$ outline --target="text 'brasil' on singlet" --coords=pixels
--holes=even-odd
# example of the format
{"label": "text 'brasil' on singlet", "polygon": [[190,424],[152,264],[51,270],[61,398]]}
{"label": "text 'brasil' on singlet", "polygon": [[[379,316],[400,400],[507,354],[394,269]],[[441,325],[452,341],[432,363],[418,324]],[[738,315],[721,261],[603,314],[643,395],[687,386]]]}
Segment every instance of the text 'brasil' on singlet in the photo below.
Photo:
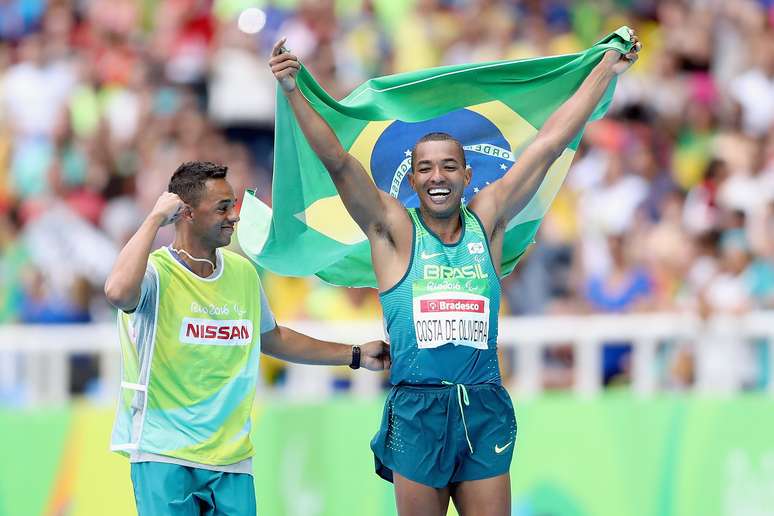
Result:
{"label": "text 'brasil' on singlet", "polygon": [[459,242],[445,245],[424,223],[418,209],[407,210],[415,227],[411,258],[406,274],[393,288],[380,294],[386,328],[391,348],[391,383],[437,385],[448,382],[466,384],[501,383],[496,349],[500,292],[499,278],[493,265],[487,238],[479,220],[467,207],[461,206],[462,230]]}

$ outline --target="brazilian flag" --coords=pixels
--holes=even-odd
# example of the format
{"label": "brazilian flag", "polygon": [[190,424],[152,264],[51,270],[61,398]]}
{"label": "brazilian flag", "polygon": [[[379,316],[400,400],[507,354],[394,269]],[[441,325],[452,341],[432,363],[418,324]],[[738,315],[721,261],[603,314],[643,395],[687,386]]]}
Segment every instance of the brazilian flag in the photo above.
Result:
{"label": "brazilian flag", "polygon": [[[449,133],[463,144],[467,161],[472,169],[472,180],[464,194],[463,203],[471,200],[481,188],[498,179],[512,166],[551,114],[577,90],[581,83],[609,48],[625,52],[632,48],[627,27],[622,27],[582,53],[542,58],[448,66],[369,79],[339,103],[328,95],[303,66],[297,76],[297,85],[313,107],[329,124],[346,150],[359,160],[377,187],[399,199],[406,207],[418,207],[419,200],[405,179],[411,168],[411,150],[415,142],[426,133],[440,131]],[[246,254],[259,265],[280,275],[299,276],[316,275],[332,285],[376,287],[367,238],[348,214],[328,174],[306,140],[283,93],[278,88],[272,207],[265,206],[250,190],[245,194],[237,238]],[[551,168],[533,198],[508,224],[504,239],[501,273],[509,275],[531,241],[564,179],[583,133],[579,133]],[[609,105],[615,85],[614,81],[589,119],[601,118]]]}

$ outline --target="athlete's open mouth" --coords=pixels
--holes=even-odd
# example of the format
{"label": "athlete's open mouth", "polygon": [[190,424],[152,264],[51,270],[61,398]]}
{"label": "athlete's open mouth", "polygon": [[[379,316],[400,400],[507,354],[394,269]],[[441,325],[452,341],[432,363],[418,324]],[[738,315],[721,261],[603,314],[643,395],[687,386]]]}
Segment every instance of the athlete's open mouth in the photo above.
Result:
{"label": "athlete's open mouth", "polygon": [[428,189],[428,193],[432,201],[437,204],[441,204],[445,202],[451,192],[450,188],[436,187]]}

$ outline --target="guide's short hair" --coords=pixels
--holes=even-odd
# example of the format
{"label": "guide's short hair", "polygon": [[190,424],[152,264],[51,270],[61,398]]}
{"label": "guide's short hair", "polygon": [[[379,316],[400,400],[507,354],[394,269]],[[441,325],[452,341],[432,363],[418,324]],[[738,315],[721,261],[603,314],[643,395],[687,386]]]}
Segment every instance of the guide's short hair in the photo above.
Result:
{"label": "guide's short hair", "polygon": [[168,191],[177,194],[185,204],[195,207],[200,201],[207,180],[225,178],[228,170],[227,166],[205,161],[189,161],[181,164],[172,175],[168,187]]}

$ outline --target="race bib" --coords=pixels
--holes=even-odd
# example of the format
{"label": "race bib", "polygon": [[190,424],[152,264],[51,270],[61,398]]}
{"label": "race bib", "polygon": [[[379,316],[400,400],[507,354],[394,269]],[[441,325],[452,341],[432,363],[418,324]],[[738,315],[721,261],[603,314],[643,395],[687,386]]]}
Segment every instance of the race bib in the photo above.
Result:
{"label": "race bib", "polygon": [[412,285],[413,301],[413,322],[417,339],[417,344],[420,349],[435,348],[449,343],[481,349],[488,349],[488,337],[490,308],[489,303],[489,285],[486,279],[422,279],[414,281]]}

